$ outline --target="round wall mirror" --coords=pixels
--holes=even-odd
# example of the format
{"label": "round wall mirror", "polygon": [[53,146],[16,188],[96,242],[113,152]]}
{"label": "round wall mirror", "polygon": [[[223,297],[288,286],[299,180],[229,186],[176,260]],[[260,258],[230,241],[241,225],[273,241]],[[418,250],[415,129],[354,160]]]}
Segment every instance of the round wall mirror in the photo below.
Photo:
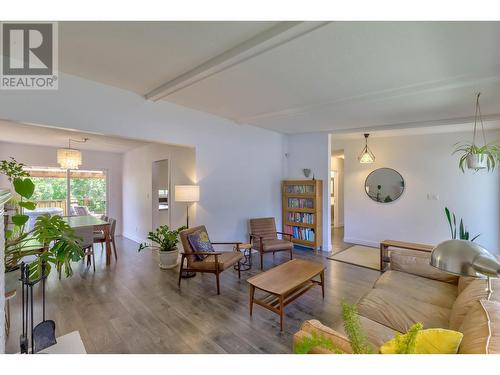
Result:
{"label": "round wall mirror", "polygon": [[365,190],[368,196],[374,201],[380,203],[389,203],[398,199],[402,194],[405,187],[405,183],[402,175],[395,170],[390,168],[380,168],[371,172],[367,177],[365,181]]}

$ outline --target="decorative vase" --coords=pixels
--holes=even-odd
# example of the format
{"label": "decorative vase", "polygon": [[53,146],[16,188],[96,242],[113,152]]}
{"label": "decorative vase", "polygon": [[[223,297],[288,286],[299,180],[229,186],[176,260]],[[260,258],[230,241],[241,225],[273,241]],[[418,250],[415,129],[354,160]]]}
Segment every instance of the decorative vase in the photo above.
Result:
{"label": "decorative vase", "polygon": [[159,267],[162,269],[171,269],[176,267],[177,266],[179,250],[176,248],[170,251],[159,251]]}
{"label": "decorative vase", "polygon": [[472,169],[476,170],[483,169],[487,168],[487,159],[486,155],[482,154],[471,154],[467,156],[467,163],[468,169]]}

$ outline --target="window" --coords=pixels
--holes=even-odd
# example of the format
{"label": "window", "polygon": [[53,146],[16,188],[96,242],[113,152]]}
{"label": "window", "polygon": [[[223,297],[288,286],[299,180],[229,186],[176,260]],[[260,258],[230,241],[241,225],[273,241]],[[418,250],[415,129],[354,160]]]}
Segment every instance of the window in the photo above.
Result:
{"label": "window", "polygon": [[36,201],[38,210],[45,210],[52,213],[59,213],[63,215],[76,215],[89,214],[99,216],[107,213],[107,180],[105,171],[100,170],[74,170],[68,171],[58,168],[36,167],[24,168],[29,172],[32,179],[35,184],[35,189],[33,200]]}

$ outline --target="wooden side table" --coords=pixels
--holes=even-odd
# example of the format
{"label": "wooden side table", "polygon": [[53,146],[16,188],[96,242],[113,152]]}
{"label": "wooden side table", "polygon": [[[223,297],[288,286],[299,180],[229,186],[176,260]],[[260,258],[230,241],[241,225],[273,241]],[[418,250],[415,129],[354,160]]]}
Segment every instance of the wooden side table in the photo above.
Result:
{"label": "wooden side table", "polygon": [[[243,253],[244,257],[244,261],[240,262],[239,265],[237,264],[234,265],[234,269],[237,270],[239,266],[239,271],[246,271],[251,269],[252,265],[252,260],[251,253],[253,245],[252,243],[241,243],[243,244],[239,244],[239,250]],[[236,250],[236,245],[234,248],[235,252]]]}

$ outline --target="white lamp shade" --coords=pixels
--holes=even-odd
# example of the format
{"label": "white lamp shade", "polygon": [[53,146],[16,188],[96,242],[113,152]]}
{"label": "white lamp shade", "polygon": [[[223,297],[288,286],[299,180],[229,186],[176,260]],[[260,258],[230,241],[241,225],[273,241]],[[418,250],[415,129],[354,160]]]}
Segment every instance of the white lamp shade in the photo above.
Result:
{"label": "white lamp shade", "polygon": [[66,148],[62,148],[57,150],[57,161],[63,169],[77,169],[82,163],[82,155],[79,150]]}
{"label": "white lamp shade", "polygon": [[175,188],[175,201],[178,202],[199,202],[200,190],[198,185],[176,185]]}

